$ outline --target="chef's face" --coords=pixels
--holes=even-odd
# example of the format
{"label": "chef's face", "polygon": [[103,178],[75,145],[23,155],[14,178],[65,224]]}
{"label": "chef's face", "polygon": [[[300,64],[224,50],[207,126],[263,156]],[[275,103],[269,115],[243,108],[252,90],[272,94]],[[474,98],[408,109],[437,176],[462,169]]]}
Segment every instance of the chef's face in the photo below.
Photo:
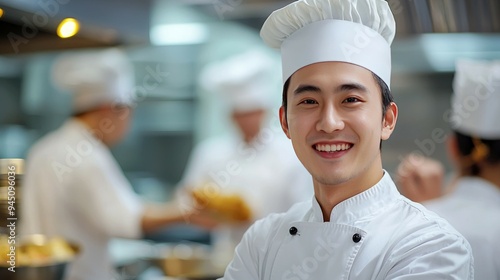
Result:
{"label": "chef's face", "polygon": [[300,160],[313,177],[316,184],[329,185],[338,185],[350,182],[358,185],[371,184],[380,179],[382,168],[380,152],[380,141],[389,138],[395,126],[397,117],[397,106],[392,102],[383,115],[380,88],[370,71],[357,65],[340,62],[323,62],[313,64],[300,69],[291,76],[287,93],[287,117],[283,106],[280,110],[280,119],[285,134],[291,139],[295,152]]}
{"label": "chef's face", "polygon": [[232,118],[238,127],[245,141],[249,142],[253,140],[257,136],[261,129],[265,116],[265,109],[259,109],[246,112],[242,112],[234,111],[232,114]]}
{"label": "chef's face", "polygon": [[[115,105],[107,107],[103,110],[103,115],[100,126],[102,129],[103,142],[108,146],[112,146],[116,144],[122,140],[126,135],[129,129],[133,111],[131,107],[124,105]],[[102,125],[105,124],[106,126]]]}

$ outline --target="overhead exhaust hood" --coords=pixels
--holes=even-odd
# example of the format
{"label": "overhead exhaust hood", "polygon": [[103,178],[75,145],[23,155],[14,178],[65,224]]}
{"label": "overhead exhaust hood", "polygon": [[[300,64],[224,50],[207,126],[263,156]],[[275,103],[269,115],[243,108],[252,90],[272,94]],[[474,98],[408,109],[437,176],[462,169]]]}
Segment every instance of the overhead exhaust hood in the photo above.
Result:
{"label": "overhead exhaust hood", "polygon": [[[149,26],[150,0],[108,0],[104,1],[96,0],[50,0],[42,1],[20,0],[0,0],[0,8],[4,12],[0,18],[0,54],[8,55],[68,49],[115,46],[119,45],[144,44],[149,42]],[[74,37],[63,39],[57,36],[57,25],[65,18],[75,18],[81,23],[80,32]]]}

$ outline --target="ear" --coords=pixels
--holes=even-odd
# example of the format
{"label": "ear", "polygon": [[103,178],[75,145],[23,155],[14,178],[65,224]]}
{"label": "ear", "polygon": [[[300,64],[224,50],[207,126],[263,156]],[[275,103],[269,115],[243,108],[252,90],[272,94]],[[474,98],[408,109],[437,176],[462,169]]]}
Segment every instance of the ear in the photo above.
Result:
{"label": "ear", "polygon": [[289,128],[288,129],[288,124],[286,116],[285,108],[282,105],[279,110],[279,113],[280,121],[282,129],[287,137],[290,139]]}
{"label": "ear", "polygon": [[389,139],[390,136],[394,130],[396,125],[398,113],[398,109],[396,104],[392,101],[387,107],[386,114],[385,112],[382,124],[382,126],[381,140],[385,140]]}

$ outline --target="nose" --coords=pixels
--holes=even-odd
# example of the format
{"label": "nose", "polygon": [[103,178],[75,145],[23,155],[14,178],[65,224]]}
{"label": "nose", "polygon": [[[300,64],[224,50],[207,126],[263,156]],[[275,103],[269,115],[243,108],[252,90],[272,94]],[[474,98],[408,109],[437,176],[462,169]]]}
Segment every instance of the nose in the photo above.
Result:
{"label": "nose", "polygon": [[338,112],[334,107],[335,106],[324,106],[321,111],[320,116],[319,114],[319,119],[316,125],[316,129],[319,131],[322,131],[326,133],[331,133],[338,130],[342,130],[344,127],[344,123]]}

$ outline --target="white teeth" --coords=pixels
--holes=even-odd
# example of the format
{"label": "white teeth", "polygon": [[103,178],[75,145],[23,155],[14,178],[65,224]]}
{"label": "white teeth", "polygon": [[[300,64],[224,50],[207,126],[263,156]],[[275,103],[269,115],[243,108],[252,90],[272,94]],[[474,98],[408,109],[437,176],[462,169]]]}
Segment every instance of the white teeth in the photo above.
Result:
{"label": "white teeth", "polygon": [[345,150],[349,149],[351,146],[350,144],[344,144],[330,145],[326,145],[322,144],[320,145],[316,145],[316,150],[326,152],[334,152],[338,151]]}

